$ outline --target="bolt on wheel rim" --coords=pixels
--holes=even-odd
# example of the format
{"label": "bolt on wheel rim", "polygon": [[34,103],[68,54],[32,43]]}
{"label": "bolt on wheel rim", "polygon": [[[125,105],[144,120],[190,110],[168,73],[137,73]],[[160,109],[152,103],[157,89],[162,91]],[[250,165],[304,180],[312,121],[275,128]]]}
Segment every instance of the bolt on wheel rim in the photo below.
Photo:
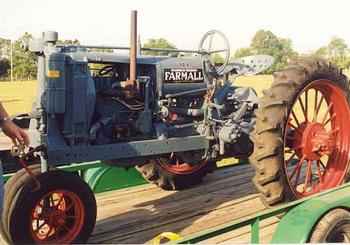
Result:
{"label": "bolt on wheel rim", "polygon": [[340,185],[344,180],[348,168],[349,156],[349,131],[348,127],[350,115],[347,99],[342,90],[329,80],[317,80],[312,82],[299,93],[290,109],[284,133],[284,172],[286,176],[289,187],[297,198],[304,197]]}
{"label": "bolt on wheel rim", "polygon": [[32,211],[30,219],[30,229],[33,239],[36,243],[45,244],[50,243],[63,244],[70,243],[77,237],[81,230],[84,223],[84,206],[80,198],[75,193],[64,190],[59,190],[48,193],[38,201]]}

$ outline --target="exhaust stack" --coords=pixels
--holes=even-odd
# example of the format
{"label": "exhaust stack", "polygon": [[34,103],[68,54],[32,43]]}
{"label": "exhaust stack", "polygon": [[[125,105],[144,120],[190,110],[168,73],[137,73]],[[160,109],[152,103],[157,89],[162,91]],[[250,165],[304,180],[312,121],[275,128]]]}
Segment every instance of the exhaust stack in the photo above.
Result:
{"label": "exhaust stack", "polygon": [[130,79],[130,85],[132,82],[132,85],[136,87],[136,65],[137,45],[137,11],[135,10],[134,9],[131,13],[131,18],[130,45],[130,73],[129,77],[130,75],[129,81]]}

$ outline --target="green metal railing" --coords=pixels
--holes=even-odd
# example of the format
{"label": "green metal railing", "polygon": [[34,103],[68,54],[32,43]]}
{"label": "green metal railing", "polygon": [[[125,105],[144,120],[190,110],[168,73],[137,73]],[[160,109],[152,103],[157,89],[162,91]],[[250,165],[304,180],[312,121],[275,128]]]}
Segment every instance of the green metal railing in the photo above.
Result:
{"label": "green metal railing", "polygon": [[[106,165],[99,161],[93,161],[95,162],[77,163],[67,165],[63,165],[58,167],[58,169],[76,173],[90,186],[94,193],[98,193],[106,191],[115,190],[145,184],[146,182],[137,170],[133,168],[127,169],[120,167],[114,167]],[[15,172],[11,172],[13,173],[4,174],[5,181],[15,174]]]}
{"label": "green metal railing", "polygon": [[[86,170],[92,168],[101,167],[101,162],[96,161],[96,162],[79,163],[61,166],[57,167],[60,169],[67,171],[73,172],[77,172],[81,175],[81,171]],[[16,173],[14,172],[6,174],[3,175],[5,181],[6,181],[12,176]]]}
{"label": "green metal railing", "polygon": [[[114,190],[138,185],[147,183],[142,177],[134,168],[130,168],[127,170],[121,167],[113,167],[104,164],[100,161],[92,161],[94,162],[76,163],[65,165],[59,166],[58,168],[66,171],[75,172],[81,177],[88,183],[95,193],[97,193],[109,190]],[[233,161],[231,157],[231,159],[226,159],[227,161],[218,165],[218,168],[222,168],[235,166],[243,164],[247,164],[247,160],[239,160]],[[5,182],[16,173],[15,172],[3,174]],[[112,178],[110,173],[108,176],[108,168],[113,168],[114,174],[113,172],[114,178]],[[93,180],[90,178],[102,178],[97,180]],[[95,169],[96,173],[92,173]],[[100,187],[96,187],[97,184]]]}
{"label": "green metal railing", "polygon": [[314,198],[326,196],[331,193],[335,193],[340,190],[350,187],[350,182],[339,187],[308,197],[291,202],[274,208],[268,209],[258,213],[255,215],[235,220],[229,223],[225,224],[202,231],[188,236],[180,240],[174,241],[169,244],[188,244],[197,243],[214,237],[249,225],[251,230],[250,243],[256,244],[260,242],[260,232],[259,223],[264,220],[275,216],[283,214],[303,203]]}

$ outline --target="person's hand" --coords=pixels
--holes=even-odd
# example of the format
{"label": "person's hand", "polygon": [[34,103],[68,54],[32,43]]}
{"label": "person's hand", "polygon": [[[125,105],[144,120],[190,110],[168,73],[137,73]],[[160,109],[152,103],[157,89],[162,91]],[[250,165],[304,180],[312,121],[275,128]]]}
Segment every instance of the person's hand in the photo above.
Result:
{"label": "person's hand", "polygon": [[11,121],[9,120],[10,121],[5,121],[1,126],[4,133],[7,136],[12,140],[15,145],[24,144],[28,146],[29,144],[29,138],[26,132]]}

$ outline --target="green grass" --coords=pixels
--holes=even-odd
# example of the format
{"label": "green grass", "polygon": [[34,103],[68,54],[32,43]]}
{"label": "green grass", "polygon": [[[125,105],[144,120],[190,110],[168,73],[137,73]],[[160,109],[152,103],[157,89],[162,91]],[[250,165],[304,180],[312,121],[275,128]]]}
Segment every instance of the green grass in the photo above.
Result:
{"label": "green grass", "polygon": [[249,76],[239,77],[236,81],[235,83],[239,86],[246,87],[251,87],[255,89],[259,97],[263,96],[262,95],[262,91],[265,89],[268,89],[271,85],[273,81],[273,79],[272,75],[257,75],[255,76]]}
{"label": "green grass", "polygon": [[27,113],[31,111],[32,104],[34,101],[36,96],[36,92],[37,82],[35,81],[17,81],[13,82],[0,82],[0,100],[10,115],[14,115],[22,113]]}

